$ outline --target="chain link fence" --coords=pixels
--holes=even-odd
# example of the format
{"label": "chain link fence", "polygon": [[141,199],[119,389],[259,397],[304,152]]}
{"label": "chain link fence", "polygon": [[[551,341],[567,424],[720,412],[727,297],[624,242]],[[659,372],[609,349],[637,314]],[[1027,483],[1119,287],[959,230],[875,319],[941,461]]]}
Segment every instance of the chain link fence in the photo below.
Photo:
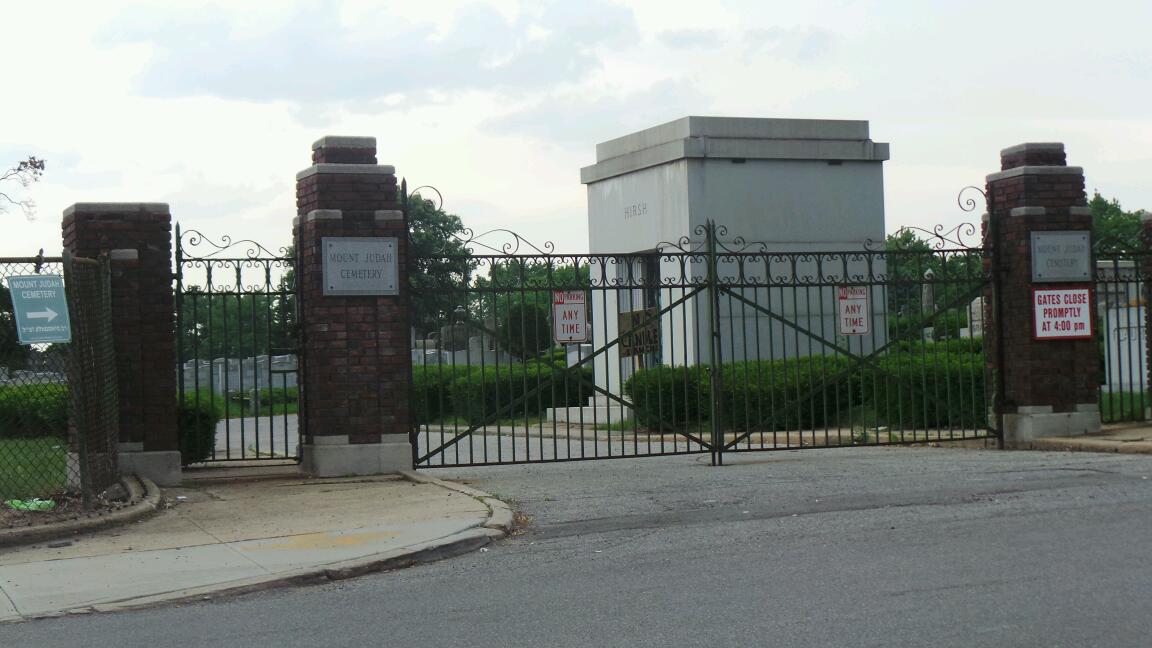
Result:
{"label": "chain link fence", "polygon": [[[101,492],[119,479],[116,463],[118,407],[111,330],[108,261],[41,257],[0,258],[0,527],[32,523],[51,512],[65,514],[91,507]],[[72,320],[73,343],[20,344],[9,281],[16,276],[65,275]]]}
{"label": "chain link fence", "polygon": [[119,407],[111,312],[110,269],[108,255],[103,255],[97,260],[69,256],[66,252],[63,263],[73,334],[69,379],[74,445],[79,467],[81,492],[86,506],[91,506],[94,493],[100,493],[119,480],[117,453],[119,427]]}

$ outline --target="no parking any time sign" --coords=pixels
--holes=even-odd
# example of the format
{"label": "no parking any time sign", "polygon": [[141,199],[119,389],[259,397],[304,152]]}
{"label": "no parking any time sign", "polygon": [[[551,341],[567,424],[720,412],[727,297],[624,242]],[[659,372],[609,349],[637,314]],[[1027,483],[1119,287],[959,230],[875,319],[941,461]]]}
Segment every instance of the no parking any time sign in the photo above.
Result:
{"label": "no parking any time sign", "polygon": [[584,291],[554,291],[552,315],[554,338],[557,343],[573,343],[584,342],[588,341],[586,298]]}
{"label": "no parking any time sign", "polygon": [[861,336],[870,334],[870,320],[869,289],[865,286],[839,286],[838,291],[838,329],[840,335],[849,336]]}

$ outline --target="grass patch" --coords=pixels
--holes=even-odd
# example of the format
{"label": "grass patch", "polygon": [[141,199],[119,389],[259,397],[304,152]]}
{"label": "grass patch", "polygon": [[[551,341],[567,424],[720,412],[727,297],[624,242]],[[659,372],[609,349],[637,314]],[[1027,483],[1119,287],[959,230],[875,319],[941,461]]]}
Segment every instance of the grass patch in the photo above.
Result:
{"label": "grass patch", "polygon": [[1137,391],[1102,391],[1100,395],[1100,406],[1101,420],[1106,423],[1132,421],[1145,421],[1145,408],[1152,406],[1152,401],[1147,394]]}
{"label": "grass patch", "polygon": [[13,499],[26,499],[32,497],[44,497],[63,490],[67,484],[67,444],[63,439],[56,437],[41,437],[37,438],[0,439],[0,500]]}

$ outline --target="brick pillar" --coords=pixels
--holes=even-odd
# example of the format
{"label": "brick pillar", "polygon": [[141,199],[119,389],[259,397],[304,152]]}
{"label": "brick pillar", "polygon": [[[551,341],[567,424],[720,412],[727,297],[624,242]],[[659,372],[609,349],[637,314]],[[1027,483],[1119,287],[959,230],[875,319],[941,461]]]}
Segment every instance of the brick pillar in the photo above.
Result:
{"label": "brick pillar", "polygon": [[[303,466],[306,471],[318,476],[389,473],[412,468],[412,451],[409,439],[409,387],[411,368],[408,282],[406,269],[407,227],[399,207],[394,167],[377,164],[375,137],[324,137],[313,144],[312,166],[297,174],[298,217],[294,220],[302,352],[300,378],[302,397]],[[336,237],[385,237],[393,247],[396,273],[395,285],[384,285],[384,278],[354,279],[351,284],[341,284],[337,277],[324,278],[325,251],[331,262],[335,250],[383,249],[384,240],[335,244]],[[339,261],[339,271],[372,272],[381,266],[356,265],[365,259]],[[390,294],[331,294],[350,285],[367,292],[378,291]],[[370,248],[340,246],[366,245]]]}
{"label": "brick pillar", "polygon": [[[1054,304],[1058,307],[1085,307],[1093,331],[1096,325],[1094,273],[1090,254],[1062,272],[1077,268],[1088,275],[1086,279],[1032,282],[1032,232],[1088,232],[1086,244],[1090,253],[1091,216],[1086,201],[1082,168],[1066,166],[1063,143],[1026,143],[1001,151],[1002,170],[987,177],[988,212],[985,243],[993,250],[992,266],[996,274],[998,295],[991,306],[992,317],[1000,316],[984,333],[990,367],[1003,376],[1003,435],[1006,445],[1020,444],[1041,436],[1071,436],[1100,430],[1098,391],[1100,361],[1095,339],[1040,339],[1034,328],[1034,309],[1041,298],[1034,298],[1033,290],[1088,289],[1089,304]],[[1076,233],[1065,240],[1078,239]]]}
{"label": "brick pillar", "polygon": [[169,205],[160,203],[77,203],[63,211],[63,246],[75,256],[94,257],[107,250],[111,258],[112,311],[119,397],[120,448],[119,459],[121,471],[147,477],[162,485],[178,485],[181,479],[181,463],[177,435],[176,402],[177,389],[172,276],[171,221]]}

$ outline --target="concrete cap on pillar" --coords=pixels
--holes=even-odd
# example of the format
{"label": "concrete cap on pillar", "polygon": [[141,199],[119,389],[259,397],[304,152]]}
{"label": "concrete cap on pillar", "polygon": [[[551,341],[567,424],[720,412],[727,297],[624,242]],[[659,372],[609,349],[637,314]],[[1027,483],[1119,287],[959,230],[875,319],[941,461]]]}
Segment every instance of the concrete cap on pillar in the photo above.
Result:
{"label": "concrete cap on pillar", "polygon": [[1025,166],[1066,166],[1066,156],[1063,142],[1047,142],[1045,143],[1024,143],[1001,150],[1001,171]]}
{"label": "concrete cap on pillar", "polygon": [[312,145],[313,154],[312,159],[314,164],[327,163],[366,164],[376,164],[376,137],[340,136],[325,136],[315,141]]}

